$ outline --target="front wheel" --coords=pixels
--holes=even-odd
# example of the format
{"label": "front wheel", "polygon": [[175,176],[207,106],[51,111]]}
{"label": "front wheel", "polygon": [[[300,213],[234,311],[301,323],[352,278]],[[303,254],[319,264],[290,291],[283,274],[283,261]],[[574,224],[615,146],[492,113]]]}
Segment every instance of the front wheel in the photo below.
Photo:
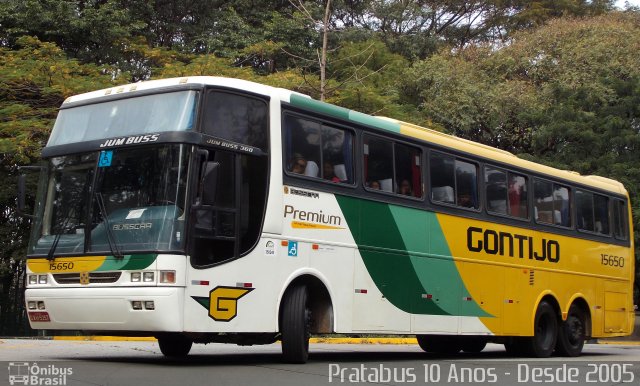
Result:
{"label": "front wheel", "polygon": [[158,337],[159,348],[163,355],[167,357],[183,357],[187,356],[190,351],[193,342],[189,339],[182,335],[178,334],[171,334],[169,335],[163,335]]}
{"label": "front wheel", "polygon": [[305,286],[297,286],[290,289],[283,299],[280,328],[281,332],[282,350],[284,360],[289,363],[305,363],[308,359],[310,330],[309,326],[310,322],[310,312],[307,306],[307,302],[308,294]]}
{"label": "front wheel", "polygon": [[578,357],[581,353],[585,342],[586,320],[584,312],[577,305],[572,305],[569,310],[566,321],[562,322],[558,331],[558,335],[556,349],[559,355],[570,357]]}
{"label": "front wheel", "polygon": [[554,309],[548,302],[542,301],[539,305],[535,315],[534,324],[534,337],[523,338],[523,347],[526,354],[533,357],[544,358],[551,356],[555,348],[558,334],[558,318]]}

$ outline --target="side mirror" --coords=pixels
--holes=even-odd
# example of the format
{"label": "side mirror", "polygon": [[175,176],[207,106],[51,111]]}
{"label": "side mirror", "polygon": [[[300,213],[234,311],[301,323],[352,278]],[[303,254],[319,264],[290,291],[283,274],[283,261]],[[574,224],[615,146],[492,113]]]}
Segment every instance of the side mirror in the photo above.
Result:
{"label": "side mirror", "polygon": [[[25,208],[26,186],[26,175],[21,173],[18,177],[17,186],[17,210],[18,215],[29,218],[34,218],[34,215],[25,213]],[[18,170],[40,170],[43,169],[39,166],[23,166],[18,168]]]}
{"label": "side mirror", "polygon": [[26,175],[22,174],[18,176],[18,178],[17,195],[18,193],[17,202],[17,211],[19,215],[23,216],[30,217],[30,216],[24,213],[25,206],[26,186]]}

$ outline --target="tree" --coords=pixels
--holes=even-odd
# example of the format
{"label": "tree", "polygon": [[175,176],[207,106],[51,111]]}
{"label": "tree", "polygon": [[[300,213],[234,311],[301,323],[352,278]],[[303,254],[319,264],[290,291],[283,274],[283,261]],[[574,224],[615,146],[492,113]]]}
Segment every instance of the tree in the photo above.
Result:
{"label": "tree", "polygon": [[[0,266],[0,335],[14,335],[26,333],[26,323],[23,310],[24,306],[23,295],[25,269],[24,262],[29,226],[29,222],[15,213],[16,201],[17,166],[34,164],[37,160],[41,149],[44,145],[58,108],[65,98],[74,94],[111,85],[111,78],[94,65],[82,65],[76,60],[68,59],[61,49],[52,43],[44,43],[32,37],[21,37],[14,42],[16,49],[0,48],[0,55],[3,59],[0,65],[0,178],[3,182],[0,189]],[[35,192],[33,181],[28,191]]]}

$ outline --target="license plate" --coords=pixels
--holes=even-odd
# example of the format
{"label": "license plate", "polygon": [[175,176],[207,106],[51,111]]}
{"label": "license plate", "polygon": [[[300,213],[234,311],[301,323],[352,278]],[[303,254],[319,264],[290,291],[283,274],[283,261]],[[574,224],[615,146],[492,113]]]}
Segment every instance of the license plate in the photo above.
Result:
{"label": "license plate", "polygon": [[28,312],[28,314],[30,321],[35,322],[50,322],[50,318],[48,312]]}

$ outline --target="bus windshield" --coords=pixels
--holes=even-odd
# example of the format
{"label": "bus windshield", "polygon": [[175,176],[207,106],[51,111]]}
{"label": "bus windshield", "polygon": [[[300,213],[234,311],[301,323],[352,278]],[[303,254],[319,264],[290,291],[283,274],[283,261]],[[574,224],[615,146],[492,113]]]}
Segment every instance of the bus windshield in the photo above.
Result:
{"label": "bus windshield", "polygon": [[147,251],[182,251],[184,242],[184,214],[188,165],[188,147],[184,145],[157,145],[151,146],[108,150],[77,155],[55,157],[50,159],[41,179],[38,200],[38,220],[34,227],[29,247],[29,256],[47,256],[92,253],[111,254]]}
{"label": "bus windshield", "polygon": [[46,146],[52,146],[138,134],[144,134],[171,131],[182,131],[193,130],[197,95],[197,91],[181,91],[128,98],[62,109],[58,115],[49,140]]}

